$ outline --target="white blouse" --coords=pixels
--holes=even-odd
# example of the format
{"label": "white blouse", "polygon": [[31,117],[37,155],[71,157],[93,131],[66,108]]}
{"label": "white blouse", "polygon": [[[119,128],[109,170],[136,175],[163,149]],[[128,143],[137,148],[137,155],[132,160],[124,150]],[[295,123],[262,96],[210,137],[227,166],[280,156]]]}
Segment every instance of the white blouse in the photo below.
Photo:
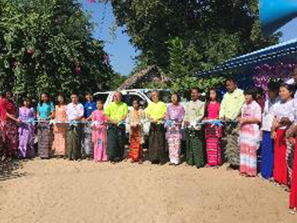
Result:
{"label": "white blouse", "polygon": [[272,126],[274,117],[272,113],[272,111],[275,106],[280,100],[281,99],[277,98],[276,99],[272,101],[273,100],[269,100],[271,99],[266,100],[263,113],[262,120],[262,126],[261,130],[265,131],[269,131],[270,133]]}
{"label": "white blouse", "polygon": [[[291,100],[285,103],[281,101],[277,102],[271,111],[271,115],[272,113],[273,117],[276,117],[279,122],[283,117],[290,118],[288,119],[292,122],[294,122],[295,116],[294,102],[295,101]],[[281,129],[286,129],[285,125],[284,127],[279,128]]]}
{"label": "white blouse", "polygon": [[297,90],[294,95],[293,101],[294,109],[295,120],[294,123],[297,124]]}

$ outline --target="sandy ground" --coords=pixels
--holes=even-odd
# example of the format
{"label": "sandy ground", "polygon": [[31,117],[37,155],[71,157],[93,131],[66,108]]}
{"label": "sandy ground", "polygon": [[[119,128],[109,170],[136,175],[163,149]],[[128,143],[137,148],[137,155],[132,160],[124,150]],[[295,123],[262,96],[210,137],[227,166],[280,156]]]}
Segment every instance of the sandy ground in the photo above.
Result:
{"label": "sandy ground", "polygon": [[244,223],[256,222],[267,223],[290,223],[297,222],[297,216],[290,215],[288,211],[288,200],[289,194],[282,189],[265,182],[258,178],[253,179],[240,177],[237,171],[227,171],[225,165],[218,169],[197,169],[193,167],[188,167],[183,164],[177,167],[172,167],[167,164],[163,166],[155,166],[146,162],[142,165],[132,164],[125,162],[114,165],[108,163],[98,164],[91,161],[72,162],[60,159],[42,160],[36,159],[32,161],[21,162],[19,167],[10,175],[0,178],[0,223],[21,223],[90,223],[97,222],[104,223],[112,222],[131,223],[135,222],[162,223],[193,223],[200,222],[211,223],[222,222],[235,223],[239,222]]}

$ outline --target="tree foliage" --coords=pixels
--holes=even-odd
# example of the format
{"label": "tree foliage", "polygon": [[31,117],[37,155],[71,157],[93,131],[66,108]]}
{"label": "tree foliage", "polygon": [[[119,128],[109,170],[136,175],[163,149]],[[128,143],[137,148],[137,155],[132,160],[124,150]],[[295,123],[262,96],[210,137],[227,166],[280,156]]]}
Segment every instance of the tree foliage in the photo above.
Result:
{"label": "tree foliage", "polygon": [[78,2],[70,0],[0,0],[0,77],[0,88],[6,88],[11,89],[17,94],[24,94],[34,97],[44,91],[55,93],[62,92],[68,94],[72,91],[77,91],[81,92],[89,90],[94,91],[112,88],[114,84],[112,77],[112,69],[104,60],[106,54],[103,49],[104,43],[92,37],[92,25],[89,21],[89,17],[82,10]]}
{"label": "tree foliage", "polygon": [[[207,0],[114,0],[111,3],[119,26],[126,27],[127,34],[131,37],[131,43],[143,52],[139,58],[139,65],[157,65],[160,67],[176,81],[183,79],[180,83],[183,87],[185,81],[189,81],[186,85],[192,85],[192,81],[198,82],[194,78],[195,72],[211,68],[234,56],[246,53],[278,42],[279,34],[266,39],[261,34],[258,16],[258,0],[225,0],[223,1]],[[214,84],[218,81],[209,81]],[[183,90],[182,86],[179,90]]]}

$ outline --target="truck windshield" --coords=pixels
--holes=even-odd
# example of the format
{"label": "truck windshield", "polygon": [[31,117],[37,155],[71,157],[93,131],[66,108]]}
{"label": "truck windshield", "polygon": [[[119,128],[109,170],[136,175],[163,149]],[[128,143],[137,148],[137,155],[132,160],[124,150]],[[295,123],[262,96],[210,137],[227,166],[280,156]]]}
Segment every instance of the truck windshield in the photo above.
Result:
{"label": "truck windshield", "polygon": [[[168,90],[161,90],[159,91],[160,95],[160,100],[166,103],[170,103],[171,101],[171,92]],[[153,90],[149,91],[145,92],[145,94],[148,95],[146,96],[150,98],[150,95],[152,91]],[[181,97],[181,102],[183,102],[188,101],[185,98]]]}

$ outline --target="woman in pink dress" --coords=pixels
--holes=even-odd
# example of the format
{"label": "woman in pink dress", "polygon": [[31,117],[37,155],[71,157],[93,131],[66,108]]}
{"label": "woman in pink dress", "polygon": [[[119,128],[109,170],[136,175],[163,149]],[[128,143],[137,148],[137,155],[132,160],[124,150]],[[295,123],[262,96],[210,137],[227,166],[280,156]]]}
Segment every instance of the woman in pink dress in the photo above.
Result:
{"label": "woman in pink dress", "polygon": [[257,150],[260,145],[260,130],[259,125],[261,121],[262,114],[260,105],[256,101],[256,89],[249,89],[244,91],[245,99],[245,103],[242,108],[241,113],[241,118],[239,119],[240,125],[240,174],[249,177],[255,177],[257,174]]}
{"label": "woman in pink dress", "polygon": [[[218,166],[222,164],[221,143],[221,127],[216,125],[208,124],[207,124],[205,129],[206,137],[207,159],[207,165],[210,166]],[[220,104],[219,99],[219,95],[214,88],[209,91],[208,102],[206,108],[206,120],[216,120],[219,118]]]}
{"label": "woman in pink dress", "polygon": [[107,124],[106,126],[107,121],[107,117],[104,112],[103,107],[103,103],[100,99],[97,102],[97,110],[92,112],[91,117],[90,117],[93,122],[93,137],[92,135],[94,146],[94,161],[97,162],[103,162],[108,160],[107,157],[106,151],[107,141]]}
{"label": "woman in pink dress", "polygon": [[66,153],[66,142],[67,124],[65,123],[59,123],[58,122],[63,122],[67,120],[66,107],[65,98],[62,94],[58,94],[58,105],[56,105],[54,115],[54,119],[57,123],[55,123],[54,126],[54,139],[53,146],[54,154],[57,156],[64,157]]}

